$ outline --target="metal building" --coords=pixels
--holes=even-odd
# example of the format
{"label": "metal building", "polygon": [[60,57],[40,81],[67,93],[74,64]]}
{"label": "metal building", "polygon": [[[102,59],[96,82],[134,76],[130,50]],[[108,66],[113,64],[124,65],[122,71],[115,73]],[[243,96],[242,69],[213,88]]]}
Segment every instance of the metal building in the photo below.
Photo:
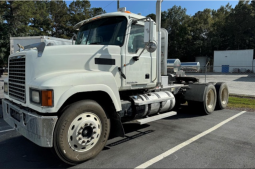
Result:
{"label": "metal building", "polygon": [[248,49],[250,50],[236,50],[218,51],[214,51],[214,58],[213,71],[215,72],[230,73],[228,72],[236,73],[240,72],[238,73],[244,72],[242,73],[249,72],[254,72],[254,66],[253,68],[254,60],[254,50],[252,49]]}
{"label": "metal building", "polygon": [[203,72],[205,71],[205,67],[208,61],[209,61],[209,57],[205,56],[197,56],[195,62],[199,62],[200,64],[200,71]]}

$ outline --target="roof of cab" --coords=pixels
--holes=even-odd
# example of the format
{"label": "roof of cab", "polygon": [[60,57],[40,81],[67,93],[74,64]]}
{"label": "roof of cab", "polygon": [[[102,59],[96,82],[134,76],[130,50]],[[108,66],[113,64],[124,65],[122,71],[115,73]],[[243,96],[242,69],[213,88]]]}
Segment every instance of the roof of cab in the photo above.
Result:
{"label": "roof of cab", "polygon": [[77,30],[84,24],[97,19],[106,17],[119,16],[123,16],[132,18],[137,19],[147,18],[145,17],[137,14],[124,12],[117,11],[119,12],[105,13],[107,14],[98,15],[92,18],[85,20],[82,21],[78,23],[74,26],[74,29],[78,29]]}

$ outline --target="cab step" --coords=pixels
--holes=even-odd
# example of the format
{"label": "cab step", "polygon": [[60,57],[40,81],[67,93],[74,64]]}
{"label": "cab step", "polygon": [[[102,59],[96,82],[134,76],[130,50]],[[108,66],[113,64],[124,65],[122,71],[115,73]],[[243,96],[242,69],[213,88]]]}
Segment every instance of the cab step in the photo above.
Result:
{"label": "cab step", "polygon": [[178,113],[174,111],[170,111],[172,112],[169,112],[153,116],[142,119],[136,120],[139,125],[140,123],[140,125],[148,123],[154,121],[168,117],[173,116],[177,114]]}

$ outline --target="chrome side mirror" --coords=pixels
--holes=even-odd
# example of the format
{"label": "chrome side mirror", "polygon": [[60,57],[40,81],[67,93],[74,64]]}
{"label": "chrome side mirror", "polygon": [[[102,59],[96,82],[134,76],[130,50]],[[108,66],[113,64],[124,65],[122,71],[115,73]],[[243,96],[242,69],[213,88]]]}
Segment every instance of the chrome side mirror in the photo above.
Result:
{"label": "chrome side mirror", "polygon": [[144,41],[146,45],[145,48],[146,48],[148,52],[152,53],[153,52],[157,49],[156,32],[156,25],[152,19],[150,18],[149,18],[145,21],[144,32]]}

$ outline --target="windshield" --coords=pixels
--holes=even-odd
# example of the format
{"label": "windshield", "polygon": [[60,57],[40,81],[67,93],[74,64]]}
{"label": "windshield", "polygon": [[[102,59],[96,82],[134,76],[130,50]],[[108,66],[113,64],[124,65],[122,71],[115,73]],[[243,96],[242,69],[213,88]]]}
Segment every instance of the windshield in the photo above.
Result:
{"label": "windshield", "polygon": [[81,27],[79,32],[78,33],[77,39],[75,44],[80,45],[90,45],[94,44],[101,45],[115,45],[122,46],[124,42],[125,35],[127,24],[127,19],[124,17],[108,17],[110,18],[105,18],[91,22],[86,24]]}

